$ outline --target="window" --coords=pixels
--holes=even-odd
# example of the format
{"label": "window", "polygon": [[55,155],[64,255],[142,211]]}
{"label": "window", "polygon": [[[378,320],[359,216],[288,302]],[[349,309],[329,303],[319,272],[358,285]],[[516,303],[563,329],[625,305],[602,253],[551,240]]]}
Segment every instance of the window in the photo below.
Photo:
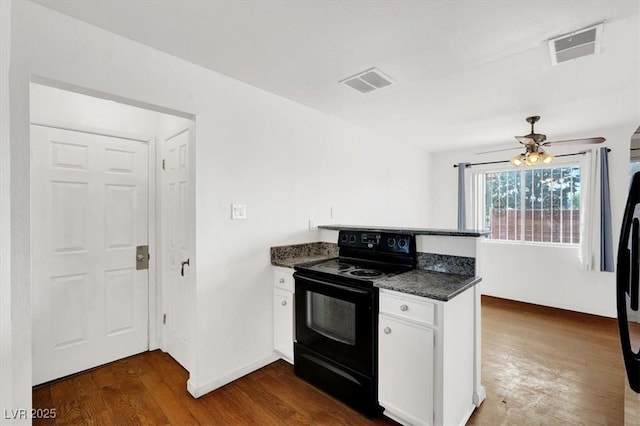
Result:
{"label": "window", "polygon": [[580,243],[581,170],[579,166],[572,165],[565,167],[542,168],[488,172],[483,172],[476,175],[477,182],[475,194],[477,198],[475,203],[479,224],[492,231],[488,239],[511,241],[574,244]]}

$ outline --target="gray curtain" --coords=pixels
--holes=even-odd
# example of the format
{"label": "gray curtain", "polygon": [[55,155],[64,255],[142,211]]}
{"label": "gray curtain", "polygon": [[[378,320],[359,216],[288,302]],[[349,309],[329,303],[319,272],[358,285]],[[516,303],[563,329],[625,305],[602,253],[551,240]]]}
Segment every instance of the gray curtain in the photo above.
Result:
{"label": "gray curtain", "polygon": [[610,199],[609,170],[608,172],[608,148],[599,148],[600,154],[600,206],[601,210],[600,237],[600,271],[614,272],[614,268],[612,234]]}
{"label": "gray curtain", "polygon": [[465,202],[466,198],[465,187],[465,173],[466,167],[471,163],[459,163],[458,166],[458,230],[466,230],[466,207]]}

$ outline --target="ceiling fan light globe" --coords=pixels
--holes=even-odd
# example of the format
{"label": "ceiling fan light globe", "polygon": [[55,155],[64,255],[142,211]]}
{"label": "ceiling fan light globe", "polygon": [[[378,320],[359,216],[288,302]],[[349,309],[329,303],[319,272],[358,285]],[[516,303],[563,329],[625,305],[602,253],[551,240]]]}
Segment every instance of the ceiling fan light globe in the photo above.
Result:
{"label": "ceiling fan light globe", "polygon": [[517,167],[521,165],[523,162],[523,158],[522,160],[523,155],[521,154],[512,158],[510,161],[513,165]]}
{"label": "ceiling fan light globe", "polygon": [[554,160],[554,156],[551,154],[545,152],[542,156],[542,162],[545,164],[549,164]]}
{"label": "ceiling fan light globe", "polygon": [[536,164],[539,163],[540,159],[540,155],[536,152],[532,152],[527,156],[527,160],[532,164]]}

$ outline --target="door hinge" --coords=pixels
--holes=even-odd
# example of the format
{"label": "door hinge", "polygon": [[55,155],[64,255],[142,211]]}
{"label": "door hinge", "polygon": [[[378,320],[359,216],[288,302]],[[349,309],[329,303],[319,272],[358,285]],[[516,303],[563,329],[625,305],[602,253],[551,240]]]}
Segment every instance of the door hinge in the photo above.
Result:
{"label": "door hinge", "polygon": [[162,159],[162,170],[165,170],[165,159]]}
{"label": "door hinge", "polygon": [[163,314],[163,322],[162,320],[163,324],[166,324],[166,314],[167,313]]}

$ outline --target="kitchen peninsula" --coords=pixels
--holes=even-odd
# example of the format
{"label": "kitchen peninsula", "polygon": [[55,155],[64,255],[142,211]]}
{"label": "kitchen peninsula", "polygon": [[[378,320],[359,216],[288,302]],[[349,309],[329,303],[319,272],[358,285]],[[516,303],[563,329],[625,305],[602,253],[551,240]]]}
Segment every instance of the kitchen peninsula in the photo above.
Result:
{"label": "kitchen peninsula", "polygon": [[[469,230],[464,231],[420,228],[372,227],[341,225],[319,226],[320,242],[271,248],[271,260],[275,267],[274,310],[274,346],[290,363],[293,359],[294,314],[291,307],[294,296],[294,281],[291,266],[302,272],[347,267],[353,256],[362,253],[375,261],[408,257],[410,261],[405,268],[389,270],[376,278],[370,278],[371,286],[376,287],[374,304],[376,328],[376,357],[379,374],[373,378],[380,386],[372,386],[385,415],[404,424],[464,424],[485,398],[480,373],[480,291],[477,285],[481,280],[477,272],[476,245],[486,232]],[[342,275],[348,274],[374,276],[372,270],[361,267],[356,262],[353,270],[337,271]],[[296,294],[296,310],[307,298]],[[297,312],[298,318],[304,318],[304,313]],[[347,285],[350,278],[342,278]]]}

